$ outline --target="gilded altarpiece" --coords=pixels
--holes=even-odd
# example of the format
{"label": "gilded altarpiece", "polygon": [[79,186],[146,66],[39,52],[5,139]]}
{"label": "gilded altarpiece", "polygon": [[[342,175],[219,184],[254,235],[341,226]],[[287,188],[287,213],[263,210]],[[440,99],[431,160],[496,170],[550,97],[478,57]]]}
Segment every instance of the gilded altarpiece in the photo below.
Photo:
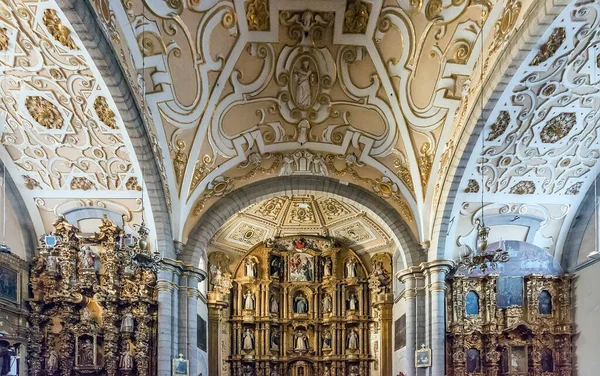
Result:
{"label": "gilded altarpiece", "polygon": [[[381,359],[389,360],[381,353],[391,351],[391,311],[390,276],[391,260],[389,255],[381,254],[372,258],[373,266],[371,274],[352,250],[338,246],[328,238],[308,237],[290,237],[273,240],[257,246],[243,258],[232,273],[223,272],[224,265],[214,255],[211,261],[212,293],[209,293],[209,307],[213,295],[223,292],[223,285],[230,286],[229,298],[223,313],[228,315],[228,322],[220,329],[224,339],[220,343],[224,363],[220,375],[243,376],[321,376],[346,375],[355,376],[380,375]],[[390,346],[379,345],[383,340]]]}
{"label": "gilded altarpiece", "polygon": [[31,311],[29,322],[29,344],[28,348],[29,374],[35,376],[103,375],[143,376],[156,374],[155,354],[157,301],[155,297],[156,269],[152,261],[153,255],[147,252],[146,233],[139,232],[140,238],[128,235],[105,217],[102,221],[98,233],[85,235],[61,217],[54,224],[55,230],[41,238],[41,246],[32,264],[30,280],[33,297],[28,300]]}
{"label": "gilded altarpiece", "polygon": [[527,375],[542,376],[558,375],[563,376],[572,376],[572,342],[573,328],[571,306],[571,276],[545,276],[537,274],[520,277],[522,288],[516,301],[520,301],[522,292],[522,305],[510,305],[504,308],[499,307],[498,296],[505,293],[499,289],[499,279],[503,278],[494,273],[483,277],[473,278],[457,275],[449,280],[449,293],[447,297],[447,314],[448,322],[447,345],[447,376],[523,376]]}

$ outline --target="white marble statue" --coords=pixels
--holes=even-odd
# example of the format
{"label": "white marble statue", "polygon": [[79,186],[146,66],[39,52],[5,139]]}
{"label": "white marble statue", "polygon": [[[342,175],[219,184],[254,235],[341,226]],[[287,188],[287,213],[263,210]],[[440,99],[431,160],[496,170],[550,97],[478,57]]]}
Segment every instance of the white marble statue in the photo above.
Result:
{"label": "white marble statue", "polygon": [[355,330],[350,330],[349,335],[348,333],[347,348],[350,349],[358,349],[358,344],[359,338],[358,340],[358,335]]}
{"label": "white marble statue", "polygon": [[295,346],[295,350],[300,351],[304,351],[308,350],[308,339],[305,333],[301,331],[299,331],[294,335],[295,339],[295,342],[294,340]]}
{"label": "white marble statue", "polygon": [[253,304],[255,303],[254,299],[254,295],[249,291],[245,294],[243,309],[248,310],[254,310],[255,305]]}
{"label": "white marble statue", "polygon": [[354,258],[350,258],[346,263],[346,272],[347,278],[355,278],[357,277],[357,273],[356,262]]}
{"label": "white marble statue", "polygon": [[328,313],[332,311],[332,299],[330,295],[328,294],[326,294],[322,301],[323,311],[323,312]]}
{"label": "white marble statue", "polygon": [[270,312],[273,313],[279,313],[279,305],[278,300],[274,297],[276,296],[272,296],[271,299],[270,308]]}
{"label": "white marble statue", "polygon": [[300,63],[300,67],[294,72],[293,77],[295,85],[295,99],[297,106],[303,109],[309,108],[312,102],[312,96],[311,87],[316,84],[316,76],[311,68],[309,59],[305,58]]}
{"label": "white marble statue", "polygon": [[331,276],[332,274],[332,261],[328,256],[325,261],[324,268],[324,276],[327,277]]}
{"label": "white marble statue", "polygon": [[255,278],[257,275],[257,270],[256,263],[251,259],[247,259],[245,263],[245,274],[248,278],[249,277]]}
{"label": "white marble statue", "polygon": [[133,369],[134,364],[134,360],[130,350],[128,348],[121,356],[119,363],[119,369],[121,369],[128,370]]}
{"label": "white marble statue", "polygon": [[354,293],[350,295],[349,302],[349,310],[358,310],[358,301],[355,294]]}
{"label": "white marble statue", "polygon": [[242,345],[243,350],[250,351],[254,349],[254,336],[251,330],[250,329],[246,329],[243,336],[243,347]]}

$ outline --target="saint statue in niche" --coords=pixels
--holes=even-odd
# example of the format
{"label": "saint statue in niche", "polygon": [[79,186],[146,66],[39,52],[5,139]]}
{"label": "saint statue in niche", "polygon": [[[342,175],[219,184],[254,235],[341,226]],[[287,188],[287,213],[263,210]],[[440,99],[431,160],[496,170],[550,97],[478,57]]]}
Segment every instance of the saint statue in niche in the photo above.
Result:
{"label": "saint statue in niche", "polygon": [[328,366],[325,366],[325,368],[323,372],[323,376],[331,376],[330,370]]}
{"label": "saint statue in niche", "polygon": [[270,307],[270,312],[273,313],[279,313],[279,304],[277,298],[273,295],[271,296]]}
{"label": "saint statue in niche", "polygon": [[81,269],[94,269],[96,256],[89,246],[82,246],[81,249],[79,253],[80,265]]}
{"label": "saint statue in niche", "polygon": [[466,300],[465,304],[466,314],[469,315],[478,315],[479,313],[479,298],[478,294],[474,291],[469,291],[466,295],[465,301]]}
{"label": "saint statue in niche", "polygon": [[332,299],[330,295],[328,294],[326,294],[322,301],[323,312],[326,313],[328,313],[332,311]]}
{"label": "saint statue in niche", "polygon": [[324,262],[323,271],[323,276],[326,277],[330,277],[332,274],[332,261],[330,257],[326,257]]}
{"label": "saint statue in niche", "polygon": [[481,372],[480,353],[481,352],[477,349],[473,348],[467,350],[466,354],[467,372],[471,373],[476,372]]}
{"label": "saint statue in niche", "polygon": [[79,346],[79,362],[78,362],[80,366],[94,366],[94,353],[93,344],[91,339],[87,338],[81,342]]}
{"label": "saint statue in niche", "polygon": [[346,277],[349,278],[357,278],[357,272],[356,261],[354,258],[350,258],[346,263]]}
{"label": "saint statue in niche", "polygon": [[121,323],[120,331],[123,333],[132,333],[134,329],[134,318],[132,313],[131,312],[127,312],[123,317]]}
{"label": "saint statue in niche", "polygon": [[280,333],[278,328],[277,327],[273,327],[272,332],[271,330],[270,347],[273,349],[279,349],[280,341]]}
{"label": "saint statue in niche", "polygon": [[257,275],[257,270],[256,263],[251,259],[247,259],[245,263],[245,275],[248,277],[255,278]]}
{"label": "saint statue in niche", "polygon": [[553,358],[551,349],[545,348],[541,350],[541,364],[542,372],[554,372]]}
{"label": "saint statue in niche", "polygon": [[254,349],[254,336],[251,330],[252,329],[247,328],[244,333],[243,335],[242,346],[243,350],[248,351],[250,351]]}
{"label": "saint statue in niche", "polygon": [[254,374],[252,367],[249,365],[245,365],[242,370],[243,374],[243,376],[253,376]]}
{"label": "saint statue in niche", "polygon": [[57,352],[53,349],[49,352],[48,358],[46,362],[46,370],[48,375],[52,375],[58,370],[59,362],[58,356]]}
{"label": "saint statue in niche", "polygon": [[356,365],[352,365],[349,367],[349,371],[348,376],[359,376],[360,374],[359,367]]}
{"label": "saint statue in niche", "polygon": [[280,277],[281,263],[281,258],[278,256],[272,256],[271,262],[270,265],[270,275],[277,278]]}
{"label": "saint statue in niche", "polygon": [[245,295],[244,304],[243,309],[248,310],[254,310],[255,305],[254,304],[254,296],[249,290]]}
{"label": "saint statue in niche", "polygon": [[352,293],[349,298],[348,301],[348,310],[358,310],[358,301],[355,294],[353,293]]}
{"label": "saint statue in niche", "polygon": [[312,89],[317,83],[317,77],[311,66],[311,60],[308,58],[303,58],[298,64],[298,68],[294,71],[293,76],[295,87],[295,101],[297,106],[302,109],[307,109],[311,106],[313,99]]}
{"label": "saint statue in niche", "polygon": [[294,345],[295,343],[294,349],[297,351],[307,351],[308,349],[308,340],[307,336],[303,331],[299,330],[294,334]]}
{"label": "saint statue in niche", "polygon": [[125,370],[129,370],[133,369],[134,364],[134,360],[130,349],[128,347],[126,351],[121,355],[119,363],[119,369]]}
{"label": "saint statue in niche", "polygon": [[330,330],[326,330],[323,335],[322,345],[323,349],[331,349],[332,340],[332,336]]}
{"label": "saint statue in niche", "polygon": [[60,273],[59,265],[57,256],[50,255],[47,259],[46,272],[47,270],[48,275],[53,276],[58,276]]}
{"label": "saint statue in niche", "polygon": [[358,349],[358,344],[359,338],[358,340],[358,335],[354,329],[351,329],[348,335],[347,342],[347,348],[353,350]]}
{"label": "saint statue in niche", "polygon": [[296,313],[305,314],[303,313],[308,313],[308,302],[304,294],[301,293],[295,297],[294,302],[294,312]]}
{"label": "saint statue in niche", "polygon": [[553,314],[552,313],[552,298],[551,294],[546,290],[542,290],[539,296],[539,300],[538,309],[540,314],[549,315]]}

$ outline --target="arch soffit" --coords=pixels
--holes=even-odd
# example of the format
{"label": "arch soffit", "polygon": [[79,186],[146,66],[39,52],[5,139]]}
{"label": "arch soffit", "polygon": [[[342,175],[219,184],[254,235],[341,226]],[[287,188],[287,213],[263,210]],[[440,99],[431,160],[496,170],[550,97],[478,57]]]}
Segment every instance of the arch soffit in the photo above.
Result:
{"label": "arch soffit", "polygon": [[314,176],[289,176],[268,179],[253,183],[236,190],[219,200],[204,213],[192,230],[187,242],[178,258],[188,264],[197,265],[201,257],[207,258],[206,251],[211,238],[228,219],[252,204],[274,196],[283,195],[296,195],[317,193],[332,197],[355,206],[369,215],[388,232],[396,244],[398,253],[402,259],[405,266],[415,265],[424,260],[417,244],[400,214],[384,200],[373,193],[361,187],[351,184],[342,184],[335,180],[329,178]]}

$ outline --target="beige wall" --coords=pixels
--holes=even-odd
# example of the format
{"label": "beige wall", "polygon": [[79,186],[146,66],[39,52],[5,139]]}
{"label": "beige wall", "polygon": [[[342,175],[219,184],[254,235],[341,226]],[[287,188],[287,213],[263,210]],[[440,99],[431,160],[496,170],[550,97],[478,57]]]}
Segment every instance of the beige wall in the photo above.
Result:
{"label": "beige wall", "polygon": [[[23,233],[16,215],[11,205],[10,200],[7,199],[6,204],[7,204],[6,211],[6,238],[5,242],[10,248],[12,253],[23,259],[26,259],[26,254]],[[2,190],[0,188],[0,242],[3,240],[2,237],[3,212],[2,208],[3,202]]]}
{"label": "beige wall", "polygon": [[597,262],[575,273],[577,276],[574,286],[574,316],[577,336],[575,338],[575,356],[574,363],[577,369],[576,375],[583,376],[597,376],[600,372],[600,357],[599,353],[600,345],[600,262]]}

